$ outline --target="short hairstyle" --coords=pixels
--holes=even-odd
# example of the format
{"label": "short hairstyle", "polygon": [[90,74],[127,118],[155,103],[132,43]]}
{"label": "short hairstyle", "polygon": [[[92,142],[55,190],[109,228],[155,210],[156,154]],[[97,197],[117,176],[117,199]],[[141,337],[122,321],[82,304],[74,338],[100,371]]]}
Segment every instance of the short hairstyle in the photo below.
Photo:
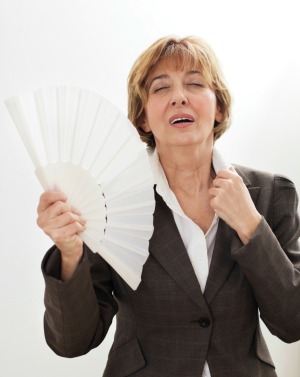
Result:
{"label": "short hairstyle", "polygon": [[227,130],[230,125],[231,111],[231,95],[223,77],[223,74],[218,61],[211,47],[202,39],[195,37],[178,38],[173,36],[169,36],[160,39],[155,42],[139,56],[133,65],[128,77],[128,117],[138,131],[142,141],[146,142],[149,147],[155,148],[155,140],[152,132],[145,132],[141,127],[144,121],[145,115],[145,107],[148,99],[149,83],[149,76],[158,63],[165,60],[167,62],[171,60],[176,64],[176,68],[191,68],[200,67],[206,81],[210,88],[215,92],[218,108],[223,116],[221,122],[215,121],[214,130],[214,140],[216,140]]}

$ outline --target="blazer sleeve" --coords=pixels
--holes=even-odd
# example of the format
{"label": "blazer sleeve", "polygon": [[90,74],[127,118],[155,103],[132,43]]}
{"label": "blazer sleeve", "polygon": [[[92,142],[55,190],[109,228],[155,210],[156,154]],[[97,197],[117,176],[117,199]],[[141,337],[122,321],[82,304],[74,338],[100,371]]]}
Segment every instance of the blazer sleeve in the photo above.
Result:
{"label": "blazer sleeve", "polygon": [[118,309],[117,304],[112,293],[113,289],[110,266],[101,258],[99,254],[93,254],[84,244],[84,251],[82,261],[72,277],[72,278],[65,282],[59,281],[61,261],[59,251],[55,246],[51,248],[45,256],[42,263],[42,269],[45,281],[45,295],[44,299],[45,305],[44,326],[45,336],[47,343],[52,350],[60,356],[69,357],[75,357],[86,353],[93,348],[99,345],[105,337],[111,324],[112,320]]}
{"label": "blazer sleeve", "polygon": [[[259,308],[261,317],[271,332],[285,342],[293,342],[300,339],[300,261],[299,238],[300,234],[299,215],[297,211],[298,197],[293,183],[286,178],[275,176],[271,198],[269,197],[270,203],[267,217],[272,219],[270,224],[263,218],[250,242],[232,253],[233,258],[238,262],[252,286]],[[268,200],[262,195],[261,200]]]}

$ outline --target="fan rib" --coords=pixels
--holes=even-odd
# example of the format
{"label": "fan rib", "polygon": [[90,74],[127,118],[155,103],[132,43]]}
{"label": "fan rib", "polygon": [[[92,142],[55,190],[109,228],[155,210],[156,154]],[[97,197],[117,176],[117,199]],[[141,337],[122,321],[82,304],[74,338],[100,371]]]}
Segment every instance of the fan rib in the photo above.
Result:
{"label": "fan rib", "polygon": [[38,89],[23,97],[13,97],[4,101],[27,151],[35,167],[37,177],[45,190],[61,190],[68,198],[68,203],[79,210],[86,221],[86,230],[79,235],[85,244],[94,252],[98,252],[132,288],[136,289],[141,280],[142,268],[149,254],[148,247],[153,231],[153,214],[155,205],[152,174],[147,152],[138,136],[137,132],[126,117],[116,108],[102,97],[85,89],[61,86],[49,88]]}
{"label": "fan rib", "polygon": [[40,161],[34,147],[34,143],[32,137],[30,133],[30,128],[26,119],[22,106],[20,99],[16,97],[12,97],[14,98],[6,99],[5,103],[13,120],[19,134],[28,153],[36,169],[40,166]]}

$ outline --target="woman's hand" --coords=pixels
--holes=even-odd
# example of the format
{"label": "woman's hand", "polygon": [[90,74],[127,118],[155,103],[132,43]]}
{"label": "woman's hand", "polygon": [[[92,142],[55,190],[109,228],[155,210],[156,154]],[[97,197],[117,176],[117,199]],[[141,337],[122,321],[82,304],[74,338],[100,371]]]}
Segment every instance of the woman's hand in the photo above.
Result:
{"label": "woman's hand", "polygon": [[256,209],[248,191],[241,177],[236,172],[232,166],[230,169],[219,171],[213,182],[213,186],[209,191],[209,193],[212,197],[210,204],[219,217],[223,219],[226,223],[236,231],[243,244],[247,244],[254,233],[261,220],[261,216]]}
{"label": "woman's hand", "polygon": [[67,197],[59,191],[50,191],[49,192],[45,192],[41,195],[37,211],[38,213],[37,224],[53,241],[61,253],[62,263],[61,276],[62,280],[66,280],[70,278],[76,269],[82,256],[83,250],[83,243],[77,234],[85,230],[85,221],[80,217],[80,213],[74,208],[67,203]]}

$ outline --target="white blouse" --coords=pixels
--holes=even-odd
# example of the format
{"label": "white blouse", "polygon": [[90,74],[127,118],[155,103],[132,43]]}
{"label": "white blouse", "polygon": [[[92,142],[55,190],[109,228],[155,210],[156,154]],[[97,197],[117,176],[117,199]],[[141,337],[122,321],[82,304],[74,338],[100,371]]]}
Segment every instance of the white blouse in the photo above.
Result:
{"label": "white blouse", "polygon": [[[207,279],[215,242],[219,219],[216,213],[208,230],[205,234],[200,227],[189,218],[183,211],[175,195],[170,188],[163,169],[160,163],[158,154],[156,148],[150,156],[150,159],[157,193],[162,197],[172,212],[178,229],[188,254],[203,293],[204,292]],[[229,166],[214,146],[212,162],[216,174],[221,169],[228,169],[230,165]],[[211,377],[207,362],[205,362],[202,377]]]}

